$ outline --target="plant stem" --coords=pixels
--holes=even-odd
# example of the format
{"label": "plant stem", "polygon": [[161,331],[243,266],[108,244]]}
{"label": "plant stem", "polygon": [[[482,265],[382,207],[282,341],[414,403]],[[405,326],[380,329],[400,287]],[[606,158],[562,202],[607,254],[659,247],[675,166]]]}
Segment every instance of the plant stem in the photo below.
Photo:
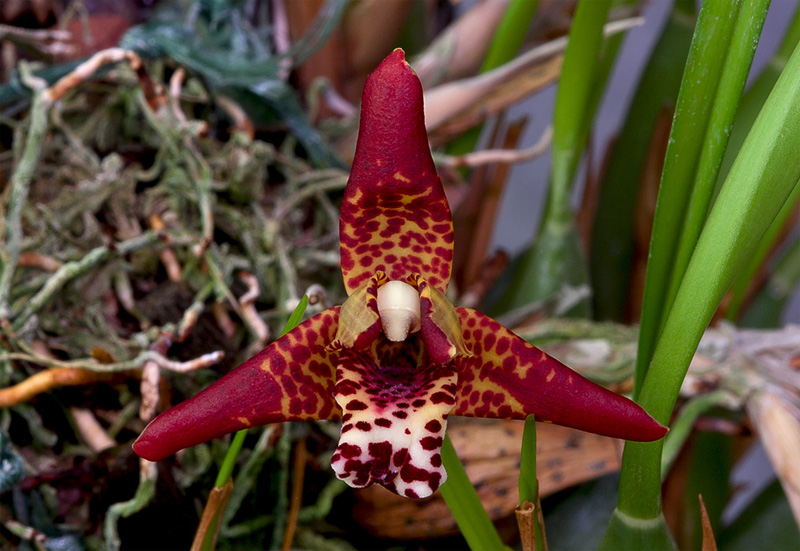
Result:
{"label": "plant stem", "polygon": [[237,431],[227,451],[215,482],[215,488],[222,488],[228,481],[231,478],[234,466],[239,453],[242,449],[247,432],[247,429]]}
{"label": "plant stem", "polygon": [[[536,423],[534,415],[526,417],[522,441],[519,483],[519,495],[520,509],[527,502],[533,505],[532,517],[533,537],[533,549],[537,551],[545,551],[547,547],[545,537],[539,492],[539,485],[537,475],[537,465],[536,461],[537,445]],[[527,543],[523,542],[523,550]]]}
{"label": "plant stem", "polygon": [[[703,332],[737,272],[751,254],[800,179],[800,163],[795,155],[800,145],[800,49],[796,49],[754,125],[708,217],[657,345],[639,397],[640,404],[659,422],[668,423],[684,377]],[[620,483],[619,511],[636,519],[652,519],[660,516],[660,473],[663,442],[626,444]]]}
{"label": "plant stem", "polygon": [[476,551],[506,549],[486,512],[475,489],[472,485],[461,462],[458,457],[449,437],[445,436],[441,451],[442,461],[447,473],[448,479],[440,488],[441,494],[453,515],[460,530],[471,550]]}
{"label": "plant stem", "polygon": [[[0,216],[0,226],[3,230],[4,241],[0,245],[0,314],[0,319],[10,319],[9,298],[13,276],[16,269],[21,250],[22,236],[22,213],[26,204],[33,174],[38,162],[47,129],[48,113],[52,103],[42,89],[38,89],[34,94],[30,117],[30,124],[23,152],[9,183],[7,206],[3,209],[5,216]],[[35,80],[32,86],[37,85]],[[5,218],[4,224],[1,219]]]}

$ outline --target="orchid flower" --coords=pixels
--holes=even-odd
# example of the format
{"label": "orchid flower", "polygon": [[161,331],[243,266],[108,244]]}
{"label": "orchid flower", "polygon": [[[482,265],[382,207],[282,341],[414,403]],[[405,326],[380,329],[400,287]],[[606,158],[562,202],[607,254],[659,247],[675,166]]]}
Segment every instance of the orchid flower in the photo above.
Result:
{"label": "orchid flower", "polygon": [[320,312],[192,398],[161,414],[147,426],[133,446],[136,454],[155,462],[187,447],[242,429],[282,421],[342,419],[341,435],[331,465],[337,476],[355,488],[379,483],[399,495],[420,498],[431,495],[447,479],[440,453],[449,415],[518,419],[534,414],[536,419],[622,439],[649,441],[663,437],[667,430],[635,403],[585,379],[483,314],[453,305],[445,295],[451,273],[454,241],[451,212],[429,150],[424,122],[421,85],[399,49],[390,54],[369,77],[365,85],[357,147],[341,210],[340,229],[341,267],[348,297],[342,306]]}

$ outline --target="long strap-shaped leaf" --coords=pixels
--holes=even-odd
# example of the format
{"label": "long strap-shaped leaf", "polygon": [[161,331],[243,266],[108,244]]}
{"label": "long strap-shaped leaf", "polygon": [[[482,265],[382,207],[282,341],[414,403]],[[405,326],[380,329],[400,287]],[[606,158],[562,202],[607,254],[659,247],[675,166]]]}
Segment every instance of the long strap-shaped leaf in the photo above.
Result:
{"label": "long strap-shaped leaf", "polygon": [[680,89],[665,159],[653,225],[645,284],[638,349],[634,396],[638,394],[664,321],[671,305],[666,297],[675,256],[678,248],[686,210],[691,198],[695,176],[719,84],[729,49],[742,0],[713,0],[702,4]]}
{"label": "long strap-shaped leaf", "polygon": [[[668,422],[684,377],[701,336],[733,278],[756,246],[800,179],[800,161],[797,156],[800,146],[800,50],[796,48],[755,123],[721,190],[703,229],[663,329],[640,395],[640,404],[661,422]],[[663,441],[650,444],[627,443],[624,455],[618,508],[615,514],[615,529],[626,519],[644,524],[662,519],[660,509],[660,460]],[[615,545],[606,538],[605,544]]]}
{"label": "long strap-shaped leaf", "polygon": [[726,60],[721,74],[694,178],[691,195],[688,202],[681,236],[673,263],[666,303],[668,309],[675,297],[705,221],[740,99],[742,94],[769,5],[770,0],[746,0],[743,4],[733,30]]}
{"label": "long strap-shaped leaf", "polygon": [[[735,121],[718,180],[719,186],[723,182],[752,124],[795,48],[800,41],[800,6],[798,6],[780,47],[743,96]],[[774,249],[777,241],[780,237],[792,212],[800,191],[796,190],[794,200],[787,201],[782,212],[778,216],[755,252],[742,269],[731,287],[731,296],[726,315],[729,320],[737,320],[751,283],[769,255]],[[778,323],[777,317],[773,323]]]}

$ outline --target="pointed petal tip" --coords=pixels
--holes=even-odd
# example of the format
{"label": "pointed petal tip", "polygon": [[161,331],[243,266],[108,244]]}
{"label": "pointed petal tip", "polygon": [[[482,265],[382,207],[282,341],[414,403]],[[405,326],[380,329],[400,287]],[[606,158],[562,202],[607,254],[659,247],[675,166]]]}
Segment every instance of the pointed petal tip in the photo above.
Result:
{"label": "pointed petal tip", "polygon": [[401,48],[396,48],[379,64],[370,76],[376,75],[379,76],[387,72],[392,72],[407,71],[415,75],[406,59],[404,50]]}
{"label": "pointed petal tip", "polygon": [[178,451],[242,429],[283,421],[315,419],[330,419],[340,416],[332,395],[334,367],[326,347],[335,337],[338,325],[339,307],[325,311],[304,322],[290,332],[196,395],[164,412],[150,422],[133,445],[134,453],[150,461],[161,460]]}
{"label": "pointed petal tip", "polygon": [[146,437],[143,432],[133,443],[132,448],[135,454],[142,458],[152,462],[160,461],[172,454],[168,451],[160,450],[156,442],[152,438]]}
{"label": "pointed petal tip", "polygon": [[650,441],[655,441],[665,437],[670,432],[670,428],[661,424],[657,421],[654,420],[657,426],[654,432],[654,438]]}
{"label": "pointed petal tip", "polygon": [[405,57],[405,53],[403,49],[398,47],[393,50],[386,59],[390,60],[388,59],[400,61],[407,64],[406,58]]}
{"label": "pointed petal tip", "polygon": [[458,357],[455,362],[459,373],[459,386],[456,406],[451,414],[478,417],[523,419],[532,413],[539,420],[615,438],[645,442],[654,441],[664,437],[668,430],[636,403],[588,380],[514,334],[490,318],[472,310],[457,307],[465,341],[474,353],[473,357]]}
{"label": "pointed petal tip", "polygon": [[669,431],[669,428],[661,424],[651,416],[640,406],[631,400],[621,396],[619,397],[625,400],[624,406],[628,407],[632,414],[627,420],[621,423],[622,427],[611,429],[619,434],[610,435],[626,440],[640,442],[649,442],[656,441],[666,436]]}

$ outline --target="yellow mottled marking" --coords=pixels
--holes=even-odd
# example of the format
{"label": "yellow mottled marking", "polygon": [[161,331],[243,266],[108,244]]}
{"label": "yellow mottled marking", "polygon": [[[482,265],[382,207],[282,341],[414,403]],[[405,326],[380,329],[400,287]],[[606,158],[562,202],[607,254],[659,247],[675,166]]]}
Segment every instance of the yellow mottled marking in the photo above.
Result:
{"label": "yellow mottled marking", "polygon": [[405,183],[409,183],[410,181],[407,177],[403,176],[401,172],[397,171],[393,176],[395,179],[401,181]]}
{"label": "yellow mottled marking", "polygon": [[547,374],[546,381],[547,383],[551,382],[551,381],[555,375],[555,369],[551,369],[551,370],[548,375]]}
{"label": "yellow mottled marking", "polygon": [[248,427],[252,426],[252,424],[249,419],[248,419],[244,417],[238,417],[238,421],[243,424],[243,425]]}

